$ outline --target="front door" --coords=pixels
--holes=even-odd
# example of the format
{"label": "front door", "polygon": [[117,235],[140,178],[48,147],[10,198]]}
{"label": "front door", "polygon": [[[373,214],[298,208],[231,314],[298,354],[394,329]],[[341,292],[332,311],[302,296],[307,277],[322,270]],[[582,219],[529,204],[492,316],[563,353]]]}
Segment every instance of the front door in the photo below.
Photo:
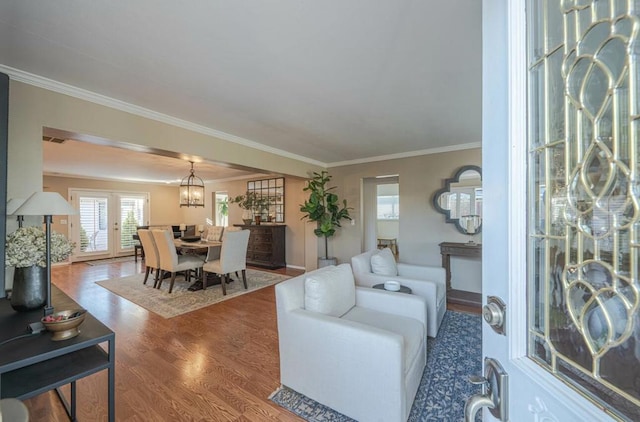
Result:
{"label": "front door", "polygon": [[[594,0],[485,0],[483,4],[483,184],[485,199],[483,227],[483,272],[483,296],[500,296],[506,304],[506,336],[493,331],[486,323],[483,327],[483,356],[498,359],[508,374],[508,415],[502,420],[563,422],[578,421],[640,420],[640,121],[640,45],[640,5],[638,1]],[[485,409],[484,421],[497,420]]]}

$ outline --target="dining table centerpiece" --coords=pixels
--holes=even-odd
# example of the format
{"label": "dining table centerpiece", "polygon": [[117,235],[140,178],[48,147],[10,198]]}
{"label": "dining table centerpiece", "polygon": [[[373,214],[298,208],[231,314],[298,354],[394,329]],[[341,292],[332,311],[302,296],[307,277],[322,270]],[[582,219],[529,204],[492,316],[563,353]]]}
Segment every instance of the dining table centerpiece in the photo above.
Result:
{"label": "dining table centerpiece", "polygon": [[[35,226],[21,227],[7,236],[5,245],[6,265],[15,267],[11,299],[11,306],[18,311],[27,311],[41,308],[45,305],[47,298],[47,284],[46,269],[47,265],[46,254],[46,237],[43,229]],[[71,241],[61,234],[53,232],[51,236],[50,254],[52,263],[64,261],[70,256],[75,247],[75,243]]]}

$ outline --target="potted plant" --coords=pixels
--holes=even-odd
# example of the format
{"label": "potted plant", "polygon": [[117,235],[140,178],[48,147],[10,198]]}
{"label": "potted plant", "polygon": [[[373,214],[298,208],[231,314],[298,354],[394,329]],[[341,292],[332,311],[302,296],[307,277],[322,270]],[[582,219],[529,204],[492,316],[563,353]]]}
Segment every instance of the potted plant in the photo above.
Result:
{"label": "potted plant", "polygon": [[317,222],[317,227],[313,232],[319,237],[324,237],[325,245],[325,252],[324,256],[318,259],[318,266],[321,267],[329,265],[335,265],[337,262],[336,258],[328,258],[328,238],[334,235],[337,228],[341,227],[340,221],[343,219],[352,220],[348,211],[353,209],[347,206],[347,201],[343,200],[341,204],[336,194],[332,192],[335,188],[327,186],[331,179],[327,171],[323,171],[320,173],[313,172],[313,178],[309,180],[307,186],[302,190],[310,192],[309,197],[301,207],[300,211],[306,214],[301,219],[308,218],[309,221]]}
{"label": "potted plant", "polygon": [[256,203],[259,198],[255,192],[247,191],[244,195],[240,195],[235,197],[228,200],[229,203],[236,203],[241,209],[245,210],[243,213],[242,218],[245,225],[250,225],[253,220],[253,214],[256,207]]}
{"label": "potted plant", "polygon": [[[46,240],[45,233],[41,228],[33,226],[31,227],[22,227],[7,235],[5,248],[6,254],[6,266],[15,266],[11,303],[12,307],[17,310],[28,310],[40,308],[46,303]],[[70,241],[61,234],[53,232],[51,236],[50,253],[52,263],[63,261],[69,257],[75,247],[75,243]]]}

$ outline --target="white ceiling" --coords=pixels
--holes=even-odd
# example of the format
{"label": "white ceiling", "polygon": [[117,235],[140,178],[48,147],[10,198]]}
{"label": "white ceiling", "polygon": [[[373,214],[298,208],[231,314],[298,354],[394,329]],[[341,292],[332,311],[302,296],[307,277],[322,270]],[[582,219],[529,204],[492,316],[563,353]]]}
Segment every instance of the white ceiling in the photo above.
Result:
{"label": "white ceiling", "polygon": [[207,1],[139,0],[124,2],[108,0],[3,0],[0,4],[0,65],[78,87],[328,165],[395,154],[405,154],[434,149],[455,149],[481,142],[481,2],[477,0],[376,0],[306,1],[302,0],[260,1]]}

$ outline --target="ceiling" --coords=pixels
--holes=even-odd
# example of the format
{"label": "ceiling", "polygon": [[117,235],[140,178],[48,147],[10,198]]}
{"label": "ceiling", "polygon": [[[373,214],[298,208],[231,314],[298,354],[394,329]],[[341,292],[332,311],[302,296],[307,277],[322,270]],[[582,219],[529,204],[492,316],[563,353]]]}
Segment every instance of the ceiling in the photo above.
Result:
{"label": "ceiling", "polygon": [[234,140],[239,138],[328,165],[400,154],[419,154],[431,150],[458,149],[481,144],[481,2],[476,0],[364,0],[318,1],[284,0],[272,2],[250,0],[183,2],[168,0],[140,0],[119,3],[109,0],[3,0],[0,4],[0,63],[4,68],[43,77],[210,128]]}

